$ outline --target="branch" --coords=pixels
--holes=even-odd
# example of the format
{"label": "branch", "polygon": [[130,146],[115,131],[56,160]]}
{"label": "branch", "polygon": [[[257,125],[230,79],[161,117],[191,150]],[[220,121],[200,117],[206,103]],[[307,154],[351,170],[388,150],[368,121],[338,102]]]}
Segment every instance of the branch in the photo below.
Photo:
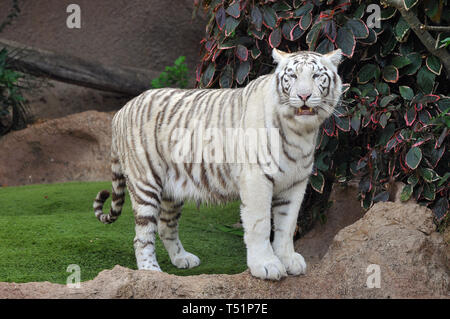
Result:
{"label": "branch", "polygon": [[46,77],[63,82],[96,89],[104,91],[118,93],[127,96],[135,96],[150,88],[151,80],[159,75],[155,72],[146,70],[117,66],[107,66],[94,61],[88,61],[77,57],[57,54],[35,48],[27,47],[21,44],[8,40],[0,39],[0,50],[4,49],[15,54],[8,55],[8,64],[15,70],[40,77]]}
{"label": "branch", "polygon": [[439,58],[444,66],[447,74],[447,78],[450,79],[450,55],[445,48],[436,48],[435,45],[436,41],[426,29],[420,27],[423,25],[414,13],[410,10],[406,10],[403,5],[403,1],[399,0],[383,0],[382,3],[383,4],[393,7],[399,10],[399,11],[405,20],[409,25],[414,32],[430,53]]}
{"label": "branch", "polygon": [[420,27],[420,29],[425,30],[433,31],[450,32],[450,26],[437,26],[423,25],[423,23]]}

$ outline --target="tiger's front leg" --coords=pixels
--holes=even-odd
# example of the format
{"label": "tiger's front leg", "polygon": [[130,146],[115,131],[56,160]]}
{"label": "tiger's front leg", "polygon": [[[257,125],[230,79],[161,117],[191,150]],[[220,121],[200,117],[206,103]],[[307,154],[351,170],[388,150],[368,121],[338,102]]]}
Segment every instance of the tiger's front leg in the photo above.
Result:
{"label": "tiger's front leg", "polygon": [[244,229],[244,239],[247,249],[247,264],[253,276],[263,279],[278,280],[287,275],[285,268],[278,257],[274,253],[270,240],[271,224],[271,210],[272,190],[273,186],[271,180],[257,170],[250,170],[243,176],[241,176],[240,191],[241,203],[241,217]]}
{"label": "tiger's front leg", "polygon": [[274,197],[272,203],[272,207],[274,227],[274,238],[272,244],[275,254],[281,261],[285,267],[288,274],[293,275],[306,274],[306,264],[303,256],[295,251],[294,248],[293,238],[297,222],[298,213],[303,199],[306,187],[308,182],[306,180]]}

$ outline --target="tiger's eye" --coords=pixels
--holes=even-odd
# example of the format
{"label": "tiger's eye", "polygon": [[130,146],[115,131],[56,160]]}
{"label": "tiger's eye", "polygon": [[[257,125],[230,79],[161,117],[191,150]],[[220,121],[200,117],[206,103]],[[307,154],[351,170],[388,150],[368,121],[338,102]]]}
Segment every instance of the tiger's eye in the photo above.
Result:
{"label": "tiger's eye", "polygon": [[292,73],[294,74],[290,74],[291,77],[295,79],[297,78],[296,74]]}
{"label": "tiger's eye", "polygon": [[319,74],[315,74],[311,77],[314,79],[315,79],[320,76],[319,75]]}

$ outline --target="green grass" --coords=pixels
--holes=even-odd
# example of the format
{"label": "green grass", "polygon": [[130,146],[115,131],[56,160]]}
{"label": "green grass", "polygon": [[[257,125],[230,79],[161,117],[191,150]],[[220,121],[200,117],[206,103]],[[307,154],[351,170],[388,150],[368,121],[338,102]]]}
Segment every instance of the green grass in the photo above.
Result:
{"label": "green grass", "polygon": [[[92,203],[98,191],[102,189],[110,189],[110,182],[98,182],[86,183],[77,182],[71,183],[0,188],[0,281],[15,282],[46,281],[65,284],[69,274],[66,270],[69,264],[78,264],[81,269],[81,281],[93,279],[100,271],[111,268],[117,264],[136,270],[136,264],[133,247],[134,231],[134,222],[129,198],[127,198],[121,217],[112,225],[105,225],[99,222],[93,214]],[[163,271],[173,274],[184,275],[219,273],[229,274],[242,272],[246,269],[245,256],[245,247],[241,236],[235,232],[227,232],[227,227],[239,221],[239,203],[235,202],[225,206],[201,206],[199,212],[192,202],[185,205],[180,222],[180,238],[186,250],[197,255],[202,261],[200,266],[187,270],[178,269],[171,264],[167,253],[158,238],[156,245],[158,261]],[[103,210],[109,209],[109,200]]]}

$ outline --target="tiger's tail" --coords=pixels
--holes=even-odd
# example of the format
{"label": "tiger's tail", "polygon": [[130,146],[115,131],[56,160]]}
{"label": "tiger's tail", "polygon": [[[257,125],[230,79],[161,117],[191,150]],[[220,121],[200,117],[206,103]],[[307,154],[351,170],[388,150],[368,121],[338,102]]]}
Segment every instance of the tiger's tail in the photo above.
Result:
{"label": "tiger's tail", "polygon": [[126,181],[125,177],[122,172],[120,164],[118,158],[113,158],[111,162],[112,174],[112,199],[111,208],[108,214],[103,212],[103,206],[105,202],[109,197],[110,194],[108,190],[103,190],[98,193],[94,201],[93,207],[95,215],[99,221],[105,224],[109,224],[115,222],[121,214],[125,199],[125,193]]}

